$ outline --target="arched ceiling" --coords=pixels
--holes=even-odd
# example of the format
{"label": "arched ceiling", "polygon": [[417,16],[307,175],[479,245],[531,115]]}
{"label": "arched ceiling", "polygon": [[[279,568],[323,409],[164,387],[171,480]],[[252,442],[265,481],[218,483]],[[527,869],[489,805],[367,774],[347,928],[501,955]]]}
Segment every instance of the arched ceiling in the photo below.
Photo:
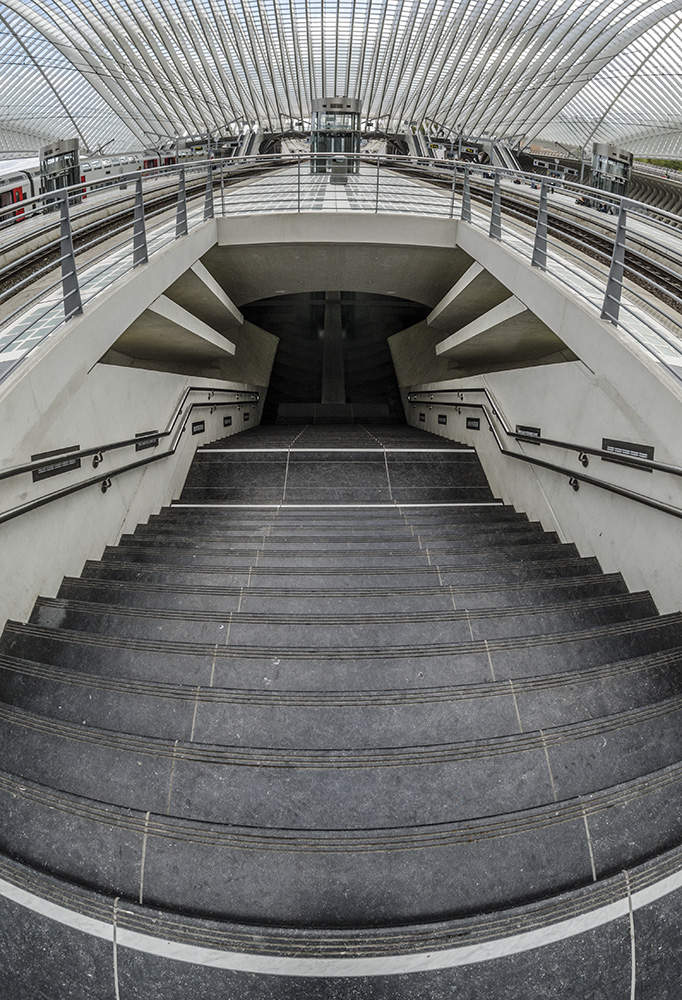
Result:
{"label": "arched ceiling", "polygon": [[360,98],[368,120],[395,131],[435,122],[447,132],[541,139],[573,145],[610,140],[639,152],[682,155],[682,0],[1,0],[0,9],[0,149],[29,152],[48,139],[78,135],[90,151],[107,142],[109,151],[139,148],[175,134],[238,131],[249,122],[277,131],[308,117],[312,98],[342,94]]}

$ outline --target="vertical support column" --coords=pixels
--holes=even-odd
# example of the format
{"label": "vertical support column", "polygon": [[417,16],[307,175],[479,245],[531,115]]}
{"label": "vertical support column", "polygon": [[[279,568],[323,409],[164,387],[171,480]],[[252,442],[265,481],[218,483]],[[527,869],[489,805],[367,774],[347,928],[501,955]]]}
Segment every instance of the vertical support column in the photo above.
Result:
{"label": "vertical support column", "polygon": [[616,325],[618,322],[622,293],[624,274],[626,233],[626,213],[625,202],[621,203],[613,251],[601,317]]}
{"label": "vertical support column", "polygon": [[60,248],[63,302],[64,312],[67,319],[76,314],[80,314],[83,310],[73,245],[69,206],[68,193],[63,189],[60,193]]}
{"label": "vertical support column", "polygon": [[175,237],[177,238],[188,233],[187,217],[187,207],[186,194],[185,171],[182,167],[179,172],[178,181],[178,189],[176,219],[176,224]]}
{"label": "vertical support column", "polygon": [[375,201],[375,214],[379,213],[378,212],[379,195],[380,175],[380,158],[377,154],[376,184]]}
{"label": "vertical support column", "polygon": [[299,153],[297,160],[297,210],[299,214],[301,211],[301,156]]}
{"label": "vertical support column", "polygon": [[327,291],[325,295],[324,324],[322,336],[322,380],[321,403],[325,404],[346,402],[346,395],[341,302],[341,293],[337,291],[331,292]]}
{"label": "vertical support column", "polygon": [[452,219],[454,216],[454,208],[456,188],[456,176],[457,172],[456,165],[453,161],[453,176],[451,194],[450,208],[449,217]]}
{"label": "vertical support column", "polygon": [[148,261],[148,254],[144,213],[144,206],[142,188],[142,178],[139,174],[136,179],[135,201],[134,208],[133,241],[133,266],[135,267]]}
{"label": "vertical support column", "polygon": [[213,184],[212,168],[209,162],[207,170],[207,174],[205,194],[204,211],[203,217],[205,221],[214,218]]}
{"label": "vertical support column", "polygon": [[220,167],[220,178],[221,200],[221,212],[224,217],[225,214],[225,196],[224,173],[224,162],[221,162]]}
{"label": "vertical support column", "polygon": [[541,181],[535,237],[532,256],[532,265],[546,271],[547,259],[548,215],[547,209],[548,195],[548,182],[544,177]]}
{"label": "vertical support column", "polygon": [[489,236],[494,239],[501,240],[502,233],[501,226],[501,176],[498,169],[495,173],[494,179]]}
{"label": "vertical support column", "polygon": [[469,168],[465,165],[464,170],[464,174],[462,198],[461,220],[467,222],[471,222],[471,201]]}

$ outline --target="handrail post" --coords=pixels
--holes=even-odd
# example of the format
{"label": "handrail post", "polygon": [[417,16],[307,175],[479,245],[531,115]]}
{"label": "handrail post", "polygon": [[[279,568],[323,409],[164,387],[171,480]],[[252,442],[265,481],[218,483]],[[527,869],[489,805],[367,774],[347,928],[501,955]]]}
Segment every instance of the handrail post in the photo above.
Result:
{"label": "handrail post", "polygon": [[501,240],[502,235],[501,224],[501,178],[499,170],[496,170],[494,178],[489,235],[492,239]]}
{"label": "handrail post", "polygon": [[380,174],[380,158],[378,154],[377,155],[376,185],[375,200],[375,214],[378,214],[379,196]]}
{"label": "handrail post", "polygon": [[451,220],[454,216],[454,208],[456,188],[456,174],[457,172],[456,165],[453,161],[453,176],[451,193],[450,208],[449,216]]}
{"label": "handrail post", "polygon": [[461,220],[467,222],[471,223],[471,199],[470,182],[469,167],[465,165],[464,170],[461,215]]}
{"label": "handrail post", "polygon": [[609,320],[612,324],[617,325],[619,316],[624,276],[626,231],[626,212],[625,203],[621,202],[610,268],[601,316],[602,319]]}
{"label": "handrail post", "polygon": [[545,270],[547,265],[548,214],[547,208],[548,196],[548,182],[544,177],[541,181],[535,237],[532,256],[532,266]]}
{"label": "handrail post", "polygon": [[299,214],[301,211],[301,155],[299,152],[297,159],[297,210]]}
{"label": "handrail post", "polygon": [[177,202],[176,221],[175,238],[188,234],[185,171],[184,167],[179,170]]}
{"label": "handrail post", "polygon": [[214,218],[213,182],[212,169],[210,162],[207,171],[204,210],[204,221]]}
{"label": "handrail post", "polygon": [[224,174],[224,161],[221,161],[220,168],[220,178],[221,200],[221,212],[224,217],[225,214],[225,197]]}
{"label": "handrail post", "polygon": [[136,179],[135,201],[134,206],[133,241],[133,266],[135,267],[148,261],[148,255],[142,186],[142,178],[139,174]]}
{"label": "handrail post", "polygon": [[70,216],[68,192],[63,189],[60,193],[61,200],[60,211],[60,248],[63,302],[64,312],[67,319],[73,315],[82,313],[83,311],[73,244]]}

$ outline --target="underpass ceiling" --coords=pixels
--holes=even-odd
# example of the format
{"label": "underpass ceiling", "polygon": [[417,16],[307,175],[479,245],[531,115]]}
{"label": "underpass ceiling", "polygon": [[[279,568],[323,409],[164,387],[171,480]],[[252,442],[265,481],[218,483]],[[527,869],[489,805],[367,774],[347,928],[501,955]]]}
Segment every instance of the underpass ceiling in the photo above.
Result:
{"label": "underpass ceiling", "polygon": [[3,96],[0,147],[6,151],[35,149],[44,140],[78,135],[87,150],[106,144],[109,151],[141,148],[182,135],[219,131],[237,134],[257,122],[266,130],[283,131],[309,117],[312,99],[341,92],[361,99],[366,118],[383,129],[401,131],[426,124],[450,134],[486,134],[584,145],[595,140],[615,141],[641,153],[682,154],[682,71],[679,55],[682,39],[682,0],[388,0],[380,5],[364,0],[126,0],[4,0],[0,6],[0,90]]}

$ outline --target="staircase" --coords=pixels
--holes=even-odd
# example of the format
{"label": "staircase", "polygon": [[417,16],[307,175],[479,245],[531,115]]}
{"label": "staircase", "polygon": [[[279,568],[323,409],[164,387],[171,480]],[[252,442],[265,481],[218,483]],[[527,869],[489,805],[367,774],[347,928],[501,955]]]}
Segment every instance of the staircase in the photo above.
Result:
{"label": "staircase", "polygon": [[407,427],[279,427],[257,428],[199,450],[179,501],[87,565],[80,579],[65,579],[56,599],[39,598],[29,623],[8,622],[0,642],[0,837],[4,951],[17,957],[3,971],[8,997],[291,998],[611,997],[630,995],[632,939],[648,913],[651,948],[637,960],[638,984],[677,953],[661,928],[676,921],[672,894],[632,915],[639,896],[682,870],[682,615],[659,616],[648,594],[629,594],[622,580],[493,498],[473,450]]}

